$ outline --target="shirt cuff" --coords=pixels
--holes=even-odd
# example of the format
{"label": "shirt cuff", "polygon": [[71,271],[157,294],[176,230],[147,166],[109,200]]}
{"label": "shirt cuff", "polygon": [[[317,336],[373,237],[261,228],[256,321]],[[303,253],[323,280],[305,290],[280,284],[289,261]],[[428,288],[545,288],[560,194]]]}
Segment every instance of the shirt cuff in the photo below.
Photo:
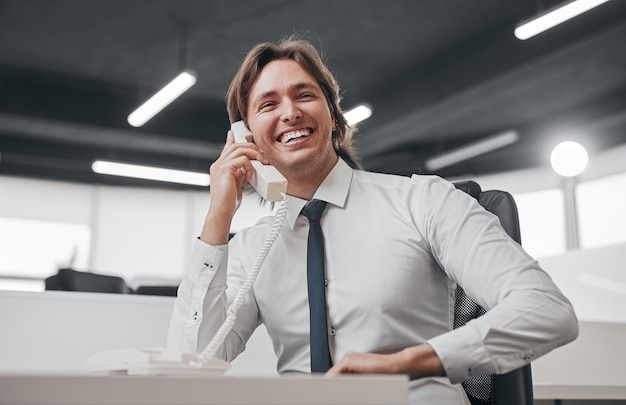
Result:
{"label": "shirt cuff", "polygon": [[494,373],[495,369],[475,327],[471,321],[464,326],[435,337],[429,340],[428,343],[434,350],[442,363],[447,376],[451,383],[455,384],[463,382],[475,376]]}
{"label": "shirt cuff", "polygon": [[201,287],[208,288],[210,284],[213,286],[226,284],[226,266],[225,259],[227,256],[228,244],[213,246],[208,244],[198,239],[193,244],[191,256],[189,260],[188,270],[185,277],[194,284]]}

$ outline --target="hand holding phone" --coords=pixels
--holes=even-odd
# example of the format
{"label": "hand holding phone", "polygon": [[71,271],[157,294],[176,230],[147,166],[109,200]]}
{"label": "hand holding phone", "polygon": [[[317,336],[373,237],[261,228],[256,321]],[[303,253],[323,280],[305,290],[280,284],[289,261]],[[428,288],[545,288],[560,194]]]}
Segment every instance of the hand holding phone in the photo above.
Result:
{"label": "hand holding phone", "polygon": [[[168,375],[191,376],[222,375],[229,367],[229,363],[220,359],[216,358],[216,353],[223,345],[225,340],[235,324],[236,315],[252,288],[267,254],[270,248],[279,235],[286,217],[288,206],[288,199],[281,194],[286,193],[287,181],[273,166],[264,165],[257,161],[251,161],[255,171],[250,182],[263,198],[270,201],[282,201],[276,213],[275,222],[247,277],[246,281],[239,290],[234,300],[226,312],[227,317],[205,349],[200,353],[183,353],[171,348],[119,349],[100,352],[87,359],[86,366],[93,372],[114,375],[126,374],[131,375]],[[235,136],[235,142],[243,143],[252,141],[252,134],[240,120],[232,125],[232,129]]]}
{"label": "hand holding phone", "polygon": [[[250,183],[263,198],[269,201],[281,201],[283,198],[282,194],[287,192],[287,181],[284,177],[275,167],[268,165],[263,165],[261,162],[253,160],[252,163],[254,170]],[[231,129],[234,135],[234,139],[236,143],[241,143],[252,142],[252,134],[243,121],[238,121],[232,124]]]}

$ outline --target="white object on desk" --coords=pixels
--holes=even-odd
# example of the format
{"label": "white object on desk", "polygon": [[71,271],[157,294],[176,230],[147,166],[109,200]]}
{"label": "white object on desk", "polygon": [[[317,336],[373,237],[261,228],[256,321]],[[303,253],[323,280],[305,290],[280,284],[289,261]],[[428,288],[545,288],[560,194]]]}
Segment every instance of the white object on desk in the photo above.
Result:
{"label": "white object on desk", "polygon": [[102,351],[90,357],[86,362],[86,366],[90,371],[108,374],[151,375],[221,376],[229,367],[228,362],[217,359],[200,359],[198,355],[183,353],[165,348],[146,348],[144,349],[125,349]]}

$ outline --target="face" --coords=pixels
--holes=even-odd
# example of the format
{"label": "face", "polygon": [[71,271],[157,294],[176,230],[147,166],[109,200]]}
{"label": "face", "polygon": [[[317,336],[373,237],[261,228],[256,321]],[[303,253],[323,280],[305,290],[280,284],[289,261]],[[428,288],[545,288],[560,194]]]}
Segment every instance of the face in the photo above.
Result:
{"label": "face", "polygon": [[265,153],[265,157],[287,178],[322,173],[326,174],[335,164],[337,157],[332,145],[332,131],[334,127],[334,120],[321,88],[315,79],[294,61],[285,59],[271,61],[263,68],[252,89],[249,97],[247,122],[257,145]]}

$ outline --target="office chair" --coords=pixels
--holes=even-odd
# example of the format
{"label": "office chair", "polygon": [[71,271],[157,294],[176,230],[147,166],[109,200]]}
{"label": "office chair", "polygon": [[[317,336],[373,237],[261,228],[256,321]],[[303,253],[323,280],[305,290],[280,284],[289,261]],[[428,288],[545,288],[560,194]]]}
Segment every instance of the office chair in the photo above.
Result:
{"label": "office chair", "polygon": [[57,274],[46,278],[45,285],[46,290],[80,291],[85,292],[121,293],[124,294],[133,293],[132,289],[130,289],[121,277],[85,272],[75,270],[68,268],[58,270]]}
{"label": "office chair", "polygon": [[[461,384],[473,405],[533,405],[533,392],[531,370],[530,364],[527,365],[505,374],[497,375],[485,375],[472,378]],[[521,244],[521,237],[517,207],[513,198],[508,192],[496,190],[482,191],[480,186],[473,181],[454,182],[457,189],[462,190],[478,200],[479,204],[499,218],[501,224],[510,237],[517,242]],[[457,285],[454,314],[454,329],[462,326],[469,321],[484,314],[485,310],[466,295],[461,287]]]}
{"label": "office chair", "polygon": [[135,288],[135,294],[144,295],[170,296],[174,297],[177,295],[178,286],[160,285],[142,285]]}

